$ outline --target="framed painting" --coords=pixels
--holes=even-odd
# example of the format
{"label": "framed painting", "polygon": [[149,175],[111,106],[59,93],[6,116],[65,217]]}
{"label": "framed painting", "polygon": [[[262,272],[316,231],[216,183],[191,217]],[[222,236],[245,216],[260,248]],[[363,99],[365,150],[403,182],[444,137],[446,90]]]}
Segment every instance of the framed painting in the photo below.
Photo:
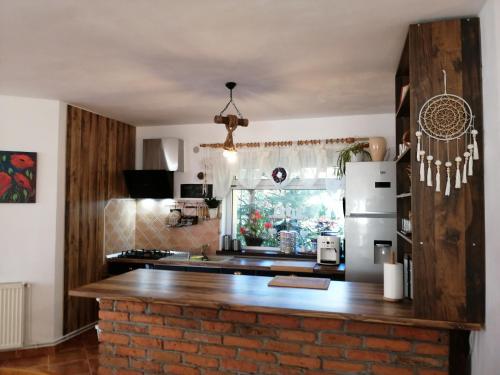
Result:
{"label": "framed painting", "polygon": [[0,151],[0,203],[36,203],[36,181],[37,159],[37,153],[31,152],[5,151]]}

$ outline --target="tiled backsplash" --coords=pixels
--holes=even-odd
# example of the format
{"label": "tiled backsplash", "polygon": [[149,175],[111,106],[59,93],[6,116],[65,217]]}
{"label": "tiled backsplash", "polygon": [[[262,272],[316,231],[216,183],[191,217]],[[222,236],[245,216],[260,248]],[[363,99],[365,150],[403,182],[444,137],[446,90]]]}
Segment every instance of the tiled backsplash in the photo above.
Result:
{"label": "tiled backsplash", "polygon": [[173,208],[182,208],[184,215],[203,215],[204,210],[200,201],[188,202],[184,201],[180,204],[172,200],[154,200],[150,199],[138,200],[130,200],[116,199],[109,202],[105,212],[105,253],[109,254],[122,250],[135,248],[144,249],[174,249],[195,251],[200,250],[202,245],[208,244],[210,248],[210,253],[215,253],[219,246],[220,228],[220,220],[199,220],[199,224],[182,227],[169,227],[166,223],[167,216]]}
{"label": "tiled backsplash", "polygon": [[136,201],[131,199],[115,199],[108,201],[104,211],[104,221],[105,225],[104,236],[104,251],[105,255],[125,250],[132,249],[135,247],[136,225]]}

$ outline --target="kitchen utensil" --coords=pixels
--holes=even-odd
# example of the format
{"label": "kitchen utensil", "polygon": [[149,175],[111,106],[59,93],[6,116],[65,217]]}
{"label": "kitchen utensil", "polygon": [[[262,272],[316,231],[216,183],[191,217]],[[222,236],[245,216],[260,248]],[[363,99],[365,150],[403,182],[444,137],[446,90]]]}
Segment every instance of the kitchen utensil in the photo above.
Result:
{"label": "kitchen utensil", "polygon": [[312,261],[302,261],[292,260],[288,261],[284,260],[273,260],[272,264],[270,267],[271,271],[283,272],[298,273],[313,273],[316,266],[316,262]]}
{"label": "kitchen utensil", "polygon": [[233,239],[232,242],[232,250],[235,251],[239,251],[237,252],[241,251],[241,241],[237,239]]}
{"label": "kitchen utensil", "polygon": [[299,277],[291,276],[275,276],[268,284],[268,286],[281,287],[300,288],[313,289],[317,289],[328,290],[330,283],[330,279],[322,278]]}
{"label": "kitchen utensil", "polygon": [[167,215],[166,220],[166,224],[170,226],[174,226],[177,225],[181,218],[181,214],[179,211],[175,210],[171,210],[169,214]]}
{"label": "kitchen utensil", "polygon": [[231,249],[231,236],[226,234],[222,236],[222,250],[225,251],[230,251]]}

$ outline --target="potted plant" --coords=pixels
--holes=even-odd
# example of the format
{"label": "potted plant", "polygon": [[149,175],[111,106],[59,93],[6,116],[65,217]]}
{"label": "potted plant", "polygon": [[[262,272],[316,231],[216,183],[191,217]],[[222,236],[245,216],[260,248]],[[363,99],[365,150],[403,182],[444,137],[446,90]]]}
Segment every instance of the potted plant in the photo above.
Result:
{"label": "potted plant", "polygon": [[340,178],[345,175],[346,162],[356,161],[371,160],[371,155],[366,149],[368,146],[368,144],[363,142],[357,142],[348,146],[340,151],[337,162],[338,172],[338,177]]}
{"label": "potted plant", "polygon": [[253,210],[250,214],[245,224],[240,226],[240,234],[244,236],[246,245],[249,246],[261,246],[265,238],[264,237],[267,233],[272,227],[272,223],[266,221],[258,210]]}
{"label": "potted plant", "polygon": [[210,219],[216,219],[218,215],[218,208],[221,202],[221,201],[213,197],[211,198],[205,198],[204,200],[206,204],[209,209],[209,215]]}

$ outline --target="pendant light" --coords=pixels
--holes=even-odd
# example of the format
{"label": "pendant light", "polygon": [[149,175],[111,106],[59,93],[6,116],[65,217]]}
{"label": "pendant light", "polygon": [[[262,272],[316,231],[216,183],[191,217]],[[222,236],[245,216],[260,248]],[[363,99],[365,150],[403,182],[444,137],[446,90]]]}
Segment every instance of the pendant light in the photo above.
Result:
{"label": "pendant light", "polygon": [[[240,126],[247,127],[249,122],[248,119],[244,119],[241,113],[233,100],[233,96],[232,91],[236,86],[236,82],[227,82],[225,85],[228,90],[229,88],[229,100],[228,102],[219,114],[214,117],[214,122],[218,124],[225,124],[228,133],[226,137],[225,141],[223,145],[223,155],[230,161],[234,161],[236,158],[236,154],[237,150],[234,144],[233,133],[239,125]],[[237,116],[232,114],[224,115],[231,104],[237,112]]]}

